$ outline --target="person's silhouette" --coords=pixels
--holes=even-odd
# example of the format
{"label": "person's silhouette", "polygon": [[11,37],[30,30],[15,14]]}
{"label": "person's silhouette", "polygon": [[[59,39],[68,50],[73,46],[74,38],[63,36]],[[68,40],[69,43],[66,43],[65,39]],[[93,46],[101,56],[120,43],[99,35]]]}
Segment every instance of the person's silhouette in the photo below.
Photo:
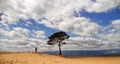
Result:
{"label": "person's silhouette", "polygon": [[35,47],[35,53],[37,53],[37,47]]}

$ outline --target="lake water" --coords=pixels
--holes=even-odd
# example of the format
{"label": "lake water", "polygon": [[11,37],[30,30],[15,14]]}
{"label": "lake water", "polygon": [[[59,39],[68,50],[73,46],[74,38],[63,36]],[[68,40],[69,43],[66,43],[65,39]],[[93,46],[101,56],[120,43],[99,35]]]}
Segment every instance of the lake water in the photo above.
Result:
{"label": "lake water", "polygon": [[[67,51],[67,50],[62,51],[62,55],[65,56],[77,56],[75,57],[80,56],[120,56],[120,50],[118,49],[111,49],[109,50],[71,50]],[[47,52],[42,52],[44,53],[56,55],[60,54],[59,53],[59,51],[45,51]]]}

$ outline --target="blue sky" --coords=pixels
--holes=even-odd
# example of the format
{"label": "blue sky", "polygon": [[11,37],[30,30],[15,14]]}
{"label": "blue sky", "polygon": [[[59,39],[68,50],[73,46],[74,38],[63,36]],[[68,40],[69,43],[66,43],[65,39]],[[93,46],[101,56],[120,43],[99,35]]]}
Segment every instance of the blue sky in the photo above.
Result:
{"label": "blue sky", "polygon": [[92,12],[94,13],[89,13],[85,11],[79,12],[81,13],[81,17],[82,16],[89,18],[93,21],[103,26],[106,26],[110,24],[112,20],[115,20],[120,19],[120,9],[118,8],[114,8],[116,9],[109,10],[108,12],[96,13]]}
{"label": "blue sky", "polygon": [[[2,47],[0,47],[3,51],[7,50],[16,51],[16,50],[21,51],[21,48],[26,48],[28,49],[22,51],[30,51],[35,47],[40,47],[42,48],[38,51],[51,50],[57,50],[57,45],[53,46],[50,46],[46,45],[46,41],[47,41],[49,36],[56,32],[60,31],[64,31],[71,36],[66,46],[63,46],[63,50],[93,50],[116,49],[120,49],[120,36],[119,38],[120,32],[120,1],[118,0],[113,1],[97,0],[87,0],[83,1],[79,0],[76,1],[72,0],[69,1],[65,0],[62,1],[58,0],[53,0],[54,2],[47,0],[30,0],[32,1],[27,0],[23,2],[22,1],[18,0],[12,1],[13,0],[7,1],[0,0],[0,46]],[[74,49],[70,49],[70,45],[72,48]],[[20,3],[21,2],[21,4],[17,4]]]}

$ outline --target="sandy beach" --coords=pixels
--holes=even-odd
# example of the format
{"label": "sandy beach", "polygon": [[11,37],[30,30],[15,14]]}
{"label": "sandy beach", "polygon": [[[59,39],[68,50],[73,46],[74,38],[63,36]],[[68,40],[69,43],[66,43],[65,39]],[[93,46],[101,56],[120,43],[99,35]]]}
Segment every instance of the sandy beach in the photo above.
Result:
{"label": "sandy beach", "polygon": [[27,53],[29,52],[23,53],[17,53],[13,52],[15,53],[11,52],[1,52],[0,55],[0,64],[120,64],[120,57],[84,57],[74,58],[70,58],[62,56],[56,55],[51,55],[39,53]]}

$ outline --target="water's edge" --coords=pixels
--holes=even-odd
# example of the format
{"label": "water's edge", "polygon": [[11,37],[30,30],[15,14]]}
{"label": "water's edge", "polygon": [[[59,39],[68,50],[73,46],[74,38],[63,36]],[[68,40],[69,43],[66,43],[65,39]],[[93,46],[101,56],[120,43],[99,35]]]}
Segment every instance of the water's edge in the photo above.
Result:
{"label": "water's edge", "polygon": [[[62,51],[62,55],[65,56],[71,56],[75,57],[84,56],[120,56],[120,50],[118,49],[112,49],[110,50],[68,50],[70,51],[66,50]],[[43,53],[55,55],[59,54],[59,51],[44,51],[46,52],[41,52]]]}

